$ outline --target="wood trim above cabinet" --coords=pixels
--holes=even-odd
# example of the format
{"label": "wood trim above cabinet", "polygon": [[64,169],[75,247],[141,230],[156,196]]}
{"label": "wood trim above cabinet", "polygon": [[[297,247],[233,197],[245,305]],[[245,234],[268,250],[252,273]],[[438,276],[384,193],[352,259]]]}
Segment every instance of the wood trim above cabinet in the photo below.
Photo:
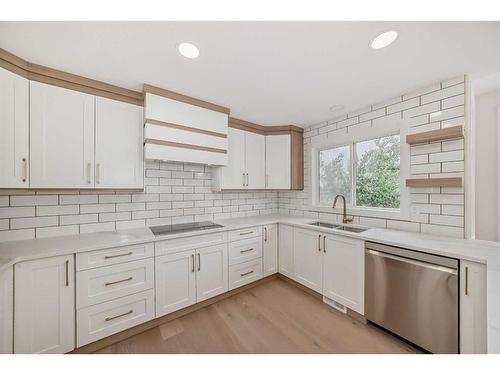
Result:
{"label": "wood trim above cabinet", "polygon": [[196,128],[188,126],[171,123],[169,123],[157,120],[150,119],[146,119],[144,124],[149,124],[163,127],[182,130],[197,133],[223,138],[227,138],[227,134]]}
{"label": "wood trim above cabinet", "polygon": [[265,126],[253,123],[243,120],[232,117],[229,118],[228,126],[232,128],[238,129],[255,133],[263,135],[276,135],[289,134],[292,132],[303,133],[304,129],[293,125],[271,126]]}
{"label": "wood trim above cabinet", "polygon": [[203,146],[194,145],[190,144],[173,142],[160,140],[156,139],[151,139],[147,138],[144,143],[147,144],[153,144],[173,147],[189,149],[204,151],[227,154],[227,150],[222,149]]}
{"label": "wood trim above cabinet", "polygon": [[178,93],[168,90],[156,87],[148,84],[143,84],[143,92],[152,94],[160,96],[185,103],[204,108],[218,112],[224,113],[228,115],[230,114],[230,109],[219,105],[195,98]]}
{"label": "wood trim above cabinet", "polygon": [[459,125],[461,126],[456,126],[434,130],[413,134],[407,135],[406,142],[411,145],[423,143],[428,142],[440,141],[459,138],[464,138],[463,126]]}
{"label": "wood trim above cabinet", "polygon": [[37,64],[32,63],[20,58],[5,50],[0,48],[0,67],[1,67],[30,80],[36,81],[64,88],[69,89],[128,103],[143,106],[144,101],[142,92],[135,91],[106,83],[88,78],[54,69]]}
{"label": "wood trim above cabinet", "polygon": [[291,141],[291,145],[290,149],[291,155],[291,190],[304,190],[304,155],[303,134],[302,132],[290,131]]}

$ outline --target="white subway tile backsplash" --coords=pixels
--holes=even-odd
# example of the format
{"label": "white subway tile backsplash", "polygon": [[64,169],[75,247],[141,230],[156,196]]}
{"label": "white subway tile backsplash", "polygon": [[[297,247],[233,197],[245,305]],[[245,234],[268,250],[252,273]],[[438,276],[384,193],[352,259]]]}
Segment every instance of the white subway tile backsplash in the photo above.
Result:
{"label": "white subway tile backsplash", "polygon": [[9,206],[9,196],[0,196],[0,207],[4,207]]}
{"label": "white subway tile backsplash", "polygon": [[430,203],[439,204],[449,204],[453,205],[456,204],[461,205],[459,204],[464,204],[464,195],[462,194],[431,194],[430,197]]}
{"label": "white subway tile backsplash", "polygon": [[411,108],[419,106],[420,102],[420,100],[417,96],[417,98],[410,99],[387,107],[387,113],[388,115],[396,112],[400,112]]}
{"label": "white subway tile backsplash", "polygon": [[35,238],[35,229],[22,229],[20,230],[12,230],[0,231],[0,242],[22,240]]}
{"label": "white subway tile backsplash", "polygon": [[81,224],[80,227],[80,233],[91,233],[96,232],[113,231],[116,229],[115,224],[115,222],[107,222],[105,223],[85,224]]}
{"label": "white subway tile backsplash", "polygon": [[0,230],[8,230],[9,228],[9,219],[0,219]]}
{"label": "white subway tile backsplash", "polygon": [[91,213],[112,212],[116,211],[115,210],[115,204],[93,204],[89,205],[81,205],[80,208],[80,213],[84,214]]}
{"label": "white subway tile backsplash", "polygon": [[78,214],[79,212],[79,205],[57,205],[55,206],[37,206],[36,209],[36,216],[56,216],[61,215]]}
{"label": "white subway tile backsplash", "polygon": [[24,195],[19,196],[11,196],[10,201],[10,206],[14,207],[17,206],[29,206],[54,205],[58,204],[58,195],[30,195],[32,196]]}
{"label": "white subway tile backsplash", "polygon": [[421,89],[416,90],[407,94],[402,95],[403,99],[403,100],[407,100],[411,98],[419,97],[421,96],[441,89],[441,85],[440,83],[436,83],[436,84],[431,85]]}
{"label": "white subway tile backsplash", "polygon": [[3,218],[11,218],[26,217],[30,217],[35,216],[35,207],[3,207],[5,208],[0,208],[0,219]]}
{"label": "white subway tile backsplash", "polygon": [[59,204],[63,205],[68,204],[93,204],[98,203],[98,195],[92,195],[89,194],[85,195],[60,195],[59,198]]}
{"label": "white subway tile backsplash", "polygon": [[424,95],[421,98],[421,104],[426,104],[428,103],[446,99],[452,97],[463,94],[465,90],[464,83],[462,83],[457,85],[451,86],[447,88]]}
{"label": "white subway tile backsplash", "polygon": [[99,203],[116,203],[131,202],[131,195],[129,194],[107,194],[105,195],[99,195]]}
{"label": "white subway tile backsplash", "polygon": [[79,225],[67,225],[69,226],[64,226],[44,227],[36,228],[36,237],[41,238],[61,236],[70,235],[75,235],[79,233]]}
{"label": "white subway tile backsplash", "polygon": [[454,237],[457,238],[464,238],[464,232],[463,228],[439,225],[429,224],[421,224],[421,232],[424,233],[442,236]]}
{"label": "white subway tile backsplash", "polygon": [[462,150],[457,150],[455,151],[449,151],[445,152],[435,153],[429,155],[429,162],[432,163],[446,162],[453,161],[459,161],[464,160],[464,151]]}
{"label": "white subway tile backsplash", "polygon": [[437,163],[433,163],[435,164],[421,164],[411,165],[410,168],[410,173],[413,174],[422,174],[437,173],[441,171],[441,164]]}
{"label": "white subway tile backsplash", "polygon": [[20,229],[31,228],[51,226],[58,226],[58,216],[46,216],[48,217],[43,217],[21,218],[15,218],[10,220],[10,229]]}
{"label": "white subway tile backsplash", "polygon": [[452,226],[463,227],[464,225],[464,220],[462,216],[458,216],[436,215],[430,215],[430,224],[434,224]]}
{"label": "white subway tile backsplash", "polygon": [[130,220],[131,218],[131,212],[113,212],[111,213],[100,213],[99,216],[99,222],[122,221],[125,220]]}
{"label": "white subway tile backsplash", "polygon": [[465,76],[463,75],[461,75],[448,80],[442,82],[442,87],[444,88],[461,83],[465,81]]}
{"label": "white subway tile backsplash", "polygon": [[80,224],[98,222],[98,214],[85,214],[83,215],[73,215],[61,216],[60,219],[60,225],[63,225]]}

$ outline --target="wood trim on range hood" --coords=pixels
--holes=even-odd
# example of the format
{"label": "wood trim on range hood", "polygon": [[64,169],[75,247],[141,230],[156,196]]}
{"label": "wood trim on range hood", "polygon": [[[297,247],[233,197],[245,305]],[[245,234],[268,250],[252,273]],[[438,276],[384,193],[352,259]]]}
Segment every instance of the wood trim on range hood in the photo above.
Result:
{"label": "wood trim on range hood", "polygon": [[106,83],[88,78],[54,69],[37,64],[31,63],[5,50],[0,48],[0,67],[1,67],[30,80],[36,81],[64,88],[82,92],[115,100],[143,106],[144,101],[142,92],[135,91]]}
{"label": "wood trim on range hood", "polygon": [[230,109],[222,106],[205,101],[188,96],[168,90],[156,87],[148,84],[144,84],[143,89],[144,93],[149,93],[167,98],[200,107],[204,108],[218,112],[224,113],[228,115],[230,114]]}

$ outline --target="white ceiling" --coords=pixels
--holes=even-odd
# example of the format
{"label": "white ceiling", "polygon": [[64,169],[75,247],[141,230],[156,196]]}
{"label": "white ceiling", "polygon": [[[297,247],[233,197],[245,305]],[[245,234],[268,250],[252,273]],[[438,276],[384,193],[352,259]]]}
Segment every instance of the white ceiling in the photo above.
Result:
{"label": "white ceiling", "polygon": [[[0,47],[32,62],[137,90],[147,83],[229,107],[232,116],[265,125],[291,124],[307,126],[336,116],[343,112],[331,113],[328,107],[341,103],[349,111],[464,73],[479,77],[500,71],[500,22],[42,22],[0,22]],[[401,34],[394,44],[383,50],[372,50],[367,46],[371,38],[389,28],[397,28]],[[177,45],[184,40],[196,44],[200,50],[200,58],[191,61],[179,55]]]}

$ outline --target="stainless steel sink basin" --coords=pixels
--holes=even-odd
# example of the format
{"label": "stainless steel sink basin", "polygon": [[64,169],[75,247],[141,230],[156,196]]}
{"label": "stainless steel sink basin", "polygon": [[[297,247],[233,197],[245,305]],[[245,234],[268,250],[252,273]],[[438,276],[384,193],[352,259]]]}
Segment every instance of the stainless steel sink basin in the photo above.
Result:
{"label": "stainless steel sink basin", "polygon": [[368,229],[358,227],[348,226],[337,224],[322,222],[317,221],[317,222],[308,223],[311,225],[333,229],[347,231],[356,233],[360,233],[365,231]]}

